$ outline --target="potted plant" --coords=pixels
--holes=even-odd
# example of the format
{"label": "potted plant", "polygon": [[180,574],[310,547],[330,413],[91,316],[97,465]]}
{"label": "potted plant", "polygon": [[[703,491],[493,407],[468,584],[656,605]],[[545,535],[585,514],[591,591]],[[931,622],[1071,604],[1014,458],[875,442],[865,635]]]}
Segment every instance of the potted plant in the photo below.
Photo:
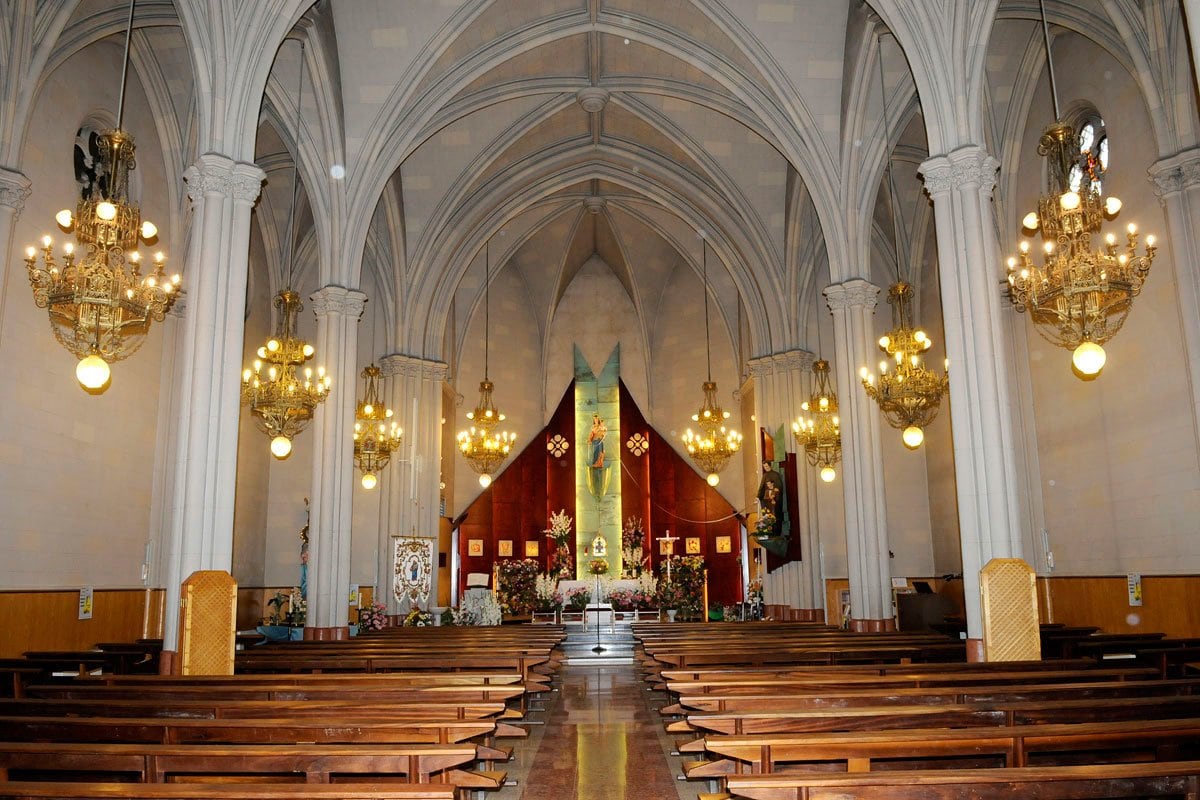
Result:
{"label": "potted plant", "polygon": [[380,603],[374,603],[359,609],[359,628],[360,632],[381,630],[387,626],[388,622],[386,611],[386,607]]}
{"label": "potted plant", "polygon": [[587,607],[591,600],[591,590],[585,587],[577,587],[567,591],[565,598],[566,604],[572,611],[581,612]]}
{"label": "potted plant", "polygon": [[290,630],[283,607],[289,596],[280,591],[276,591],[273,597],[267,601],[267,605],[270,609],[270,614],[262,618],[262,624],[257,627],[257,631],[265,637],[267,641],[287,641],[290,637]]}

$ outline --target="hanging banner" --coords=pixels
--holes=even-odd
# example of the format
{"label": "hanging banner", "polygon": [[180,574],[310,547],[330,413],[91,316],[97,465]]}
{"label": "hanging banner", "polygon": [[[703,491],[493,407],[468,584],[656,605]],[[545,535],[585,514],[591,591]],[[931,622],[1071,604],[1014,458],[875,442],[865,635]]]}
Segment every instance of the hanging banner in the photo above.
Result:
{"label": "hanging banner", "polygon": [[406,537],[395,539],[393,595],[400,604],[408,603],[409,606],[428,603],[431,591],[435,540],[431,538]]}

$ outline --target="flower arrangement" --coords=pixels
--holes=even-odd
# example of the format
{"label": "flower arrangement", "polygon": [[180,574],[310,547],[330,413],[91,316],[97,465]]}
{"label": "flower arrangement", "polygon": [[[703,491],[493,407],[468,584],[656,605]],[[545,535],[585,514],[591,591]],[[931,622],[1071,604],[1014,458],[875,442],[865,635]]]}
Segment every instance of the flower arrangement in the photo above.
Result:
{"label": "flower arrangement", "polygon": [[273,597],[267,601],[267,605],[272,609],[269,615],[262,618],[262,625],[286,625],[285,612],[282,611],[284,603],[288,601],[288,595],[280,591],[276,591]]}
{"label": "flower arrangement", "polygon": [[608,599],[612,604],[614,609],[620,611],[645,610],[655,607],[656,599],[654,595],[645,593],[640,589],[618,589],[611,592]]}
{"label": "flower arrangement", "polygon": [[593,575],[603,575],[607,573],[609,569],[609,565],[606,559],[602,558],[594,558],[589,563],[589,572]]}
{"label": "flower arrangement", "polygon": [[749,584],[748,591],[748,602],[755,603],[761,604],[764,598],[763,589],[763,582],[761,578],[757,578]]}
{"label": "flower arrangement", "polygon": [[295,627],[301,627],[305,625],[306,617],[307,603],[304,597],[300,592],[299,587],[293,587],[292,591],[290,595],[289,606],[290,610],[286,615],[286,624]]}
{"label": "flower arrangement", "polygon": [[556,589],[556,580],[548,575],[538,575],[535,582],[535,587],[537,611],[543,613],[552,612],[562,608],[564,601],[563,597]]}
{"label": "flower arrangement", "polygon": [[496,626],[501,624],[502,616],[501,606],[492,593],[488,592],[470,593],[464,597],[457,609],[452,609],[453,624],[457,626]]}
{"label": "flower arrangement", "polygon": [[582,611],[587,607],[591,600],[591,591],[585,587],[577,587],[567,591],[564,597],[566,604],[574,611]]}
{"label": "flower arrangement", "polygon": [[644,571],[638,578],[638,591],[647,597],[653,599],[657,594],[658,581],[650,571]]}
{"label": "flower arrangement", "polygon": [[622,530],[621,539],[622,577],[629,578],[637,578],[642,572],[643,548],[645,537],[642,521],[639,517],[631,517],[626,519]]}
{"label": "flower arrangement", "polygon": [[386,607],[380,603],[374,603],[370,605],[361,607],[359,610],[358,623],[360,631],[369,630],[381,630],[389,625],[386,612]]}
{"label": "flower arrangement", "polygon": [[[665,585],[670,588],[664,589],[666,578],[665,562],[660,575],[659,598],[662,608],[678,608],[685,618],[699,618],[702,611],[704,580],[704,562],[701,556],[671,556],[669,560],[671,565],[671,581]],[[676,605],[666,605],[667,600],[674,601]]]}
{"label": "flower arrangement", "polygon": [[764,508],[761,511],[757,520],[754,532],[754,536],[770,536],[774,535],[776,520],[775,515],[769,510]]}
{"label": "flower arrangement", "polygon": [[557,579],[571,574],[574,567],[570,546],[572,522],[572,518],[563,510],[550,516],[550,528],[544,531],[545,535],[551,539],[554,546],[549,558],[548,567],[549,574],[552,578]]}
{"label": "flower arrangement", "polygon": [[540,566],[536,559],[528,558],[519,560],[505,560],[498,563],[498,581],[497,592],[503,610],[511,614],[531,614],[538,604],[538,582]]}
{"label": "flower arrangement", "polygon": [[432,626],[433,622],[433,618],[431,614],[422,610],[418,607],[413,607],[401,623],[403,627],[421,627]]}
{"label": "flower arrangement", "polygon": [[673,581],[669,582],[664,579],[659,582],[656,595],[656,599],[660,608],[665,609],[679,609],[685,604],[685,595],[683,589]]}

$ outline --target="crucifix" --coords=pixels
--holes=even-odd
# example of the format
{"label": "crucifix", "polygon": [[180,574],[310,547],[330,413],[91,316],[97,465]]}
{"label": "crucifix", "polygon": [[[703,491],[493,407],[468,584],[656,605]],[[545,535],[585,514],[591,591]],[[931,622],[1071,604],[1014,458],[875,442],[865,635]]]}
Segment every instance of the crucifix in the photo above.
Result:
{"label": "crucifix", "polygon": [[680,538],[671,534],[668,528],[664,536],[658,537],[658,541],[668,543],[668,550],[666,562],[667,582],[671,584],[671,561],[670,556],[674,555],[674,542]]}

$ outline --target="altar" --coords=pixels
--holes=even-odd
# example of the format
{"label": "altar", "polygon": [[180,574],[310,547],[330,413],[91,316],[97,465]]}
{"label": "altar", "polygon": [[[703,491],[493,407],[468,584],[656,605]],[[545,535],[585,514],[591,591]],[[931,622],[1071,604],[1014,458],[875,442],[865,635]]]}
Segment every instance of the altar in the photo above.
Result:
{"label": "altar", "polygon": [[[587,589],[592,595],[596,594],[597,582],[594,578],[590,580],[560,580],[557,585],[557,592],[565,597],[568,591],[579,588]],[[620,580],[600,582],[601,592],[617,590],[626,591],[633,591],[639,589],[639,582],[634,579],[620,579]],[[608,598],[600,598],[592,596],[590,601],[594,604]]]}

